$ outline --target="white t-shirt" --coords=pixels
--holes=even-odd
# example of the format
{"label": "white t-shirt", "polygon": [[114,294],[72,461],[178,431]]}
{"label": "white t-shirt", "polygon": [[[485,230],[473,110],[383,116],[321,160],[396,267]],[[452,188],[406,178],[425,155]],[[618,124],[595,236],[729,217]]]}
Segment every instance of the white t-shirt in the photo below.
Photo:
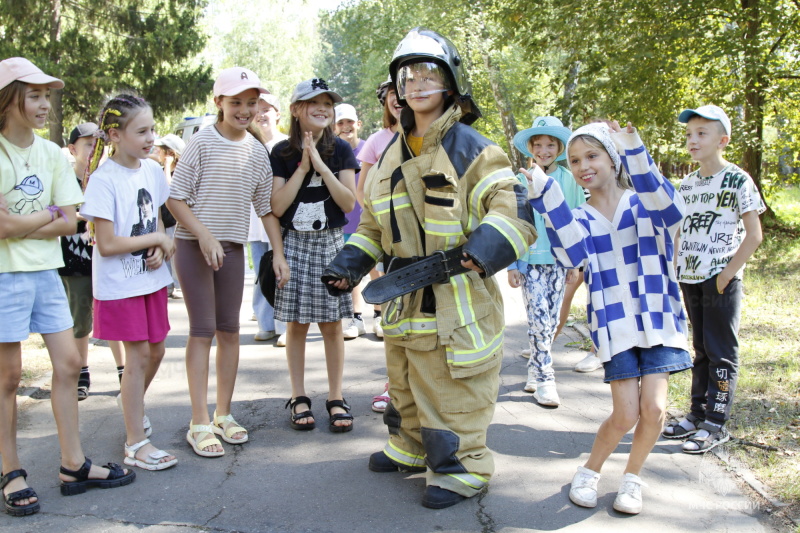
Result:
{"label": "white t-shirt", "polygon": [[[677,269],[678,281],[691,284],[703,282],[722,271],[737,251],[746,234],[741,217],[744,213],[755,210],[760,214],[766,209],[751,176],[736,165],[730,163],[717,173],[707,178],[701,177],[698,170],[684,177],[678,192],[683,196],[686,206],[681,232]],[[740,278],[745,266],[735,275]]]}
{"label": "white t-shirt", "polygon": [[[139,169],[131,169],[122,166],[109,159],[91,175],[84,196],[85,200],[80,213],[87,219],[102,218],[113,222],[115,235],[128,237],[142,235],[158,231],[159,208],[169,198],[169,187],[161,167],[151,159],[142,159]],[[162,289],[173,281],[165,262],[155,271],[147,269],[145,261],[146,250],[106,257],[100,256],[99,249],[96,245],[93,252],[93,295],[98,300],[115,300],[150,294]]]}

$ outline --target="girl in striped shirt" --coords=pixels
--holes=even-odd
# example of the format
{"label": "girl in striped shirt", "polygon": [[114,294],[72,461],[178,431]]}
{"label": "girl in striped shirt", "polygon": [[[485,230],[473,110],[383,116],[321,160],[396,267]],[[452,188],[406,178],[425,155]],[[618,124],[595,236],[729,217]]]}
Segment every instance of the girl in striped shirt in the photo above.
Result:
{"label": "girl in striped shirt", "polygon": [[533,206],[545,219],[553,253],[561,265],[568,268],[584,267],[584,276],[590,291],[587,308],[592,340],[605,370],[605,382],[612,384],[613,413],[600,426],[589,458],[573,477],[569,498],[578,505],[591,508],[597,506],[597,487],[602,466],[626,433],[636,426],[630,453],[621,485],[613,506],[619,513],[638,514],[642,508],[640,469],[658,439],[664,422],[669,374],[692,367],[688,352],[687,327],[673,265],[673,241],[683,217],[683,199],[659,172],[631,124],[623,131],[618,122],[588,124],[572,133],[567,145],[568,161],[575,180],[592,193],[588,203],[570,211],[556,182],[534,167],[534,174],[521,169],[530,182],[529,192]]}
{"label": "girl in striped shirt", "polygon": [[[283,253],[278,222],[271,214],[272,172],[266,147],[254,136],[251,124],[257,112],[259,95],[266,92],[255,73],[245,68],[233,67],[222,72],[214,84],[214,100],[218,110],[218,123],[196,133],[191,139],[175,170],[167,205],[177,220],[175,263],[189,318],[190,330],[186,350],[186,365],[193,415],[186,437],[196,454],[205,457],[218,457],[225,453],[216,435],[229,444],[242,444],[248,441],[247,430],[237,423],[230,412],[239,359],[239,316],[244,286],[244,245],[247,241],[251,203],[262,222],[274,248],[274,267],[279,287],[286,283],[289,273]],[[217,395],[216,408],[213,418],[209,416],[207,399],[210,347],[215,335],[217,339],[216,361]]]}

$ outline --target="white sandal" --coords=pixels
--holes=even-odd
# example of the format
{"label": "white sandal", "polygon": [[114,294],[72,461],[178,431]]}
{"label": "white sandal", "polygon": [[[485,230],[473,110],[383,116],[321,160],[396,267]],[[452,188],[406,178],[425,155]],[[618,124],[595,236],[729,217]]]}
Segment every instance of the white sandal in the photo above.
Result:
{"label": "white sandal", "polygon": [[149,454],[145,460],[138,459],[135,455],[141,448],[150,443],[150,439],[146,439],[131,446],[125,445],[125,456],[124,463],[129,466],[135,466],[146,470],[153,471],[162,470],[173,466],[177,464],[177,458],[167,461],[162,462],[161,459],[171,456],[171,454],[163,450],[158,450]]}
{"label": "white sandal", "polygon": [[[241,444],[245,443],[249,440],[249,436],[247,430],[239,425],[235,420],[231,414],[222,416],[218,416],[215,410],[212,423],[213,432],[221,437],[226,442],[230,444]],[[234,439],[233,436],[237,433],[244,433],[245,437],[238,439]],[[232,424],[226,429],[221,426],[226,423]]]}

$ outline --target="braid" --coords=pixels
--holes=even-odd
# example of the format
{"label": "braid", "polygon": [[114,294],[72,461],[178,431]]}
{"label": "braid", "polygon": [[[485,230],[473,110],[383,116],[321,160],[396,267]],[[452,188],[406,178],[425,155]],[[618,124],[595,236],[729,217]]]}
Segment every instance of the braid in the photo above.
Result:
{"label": "braid", "polygon": [[[110,145],[109,157],[114,154],[114,145],[109,142],[108,131],[113,128],[118,129],[124,129],[128,121],[137,109],[149,107],[149,105],[144,99],[134,95],[122,93],[107,101],[99,114],[98,131],[94,134],[96,138],[83,179],[83,187],[85,191],[90,176],[98,167],[106,146]],[[88,224],[90,233],[93,237],[94,230],[93,224]]]}

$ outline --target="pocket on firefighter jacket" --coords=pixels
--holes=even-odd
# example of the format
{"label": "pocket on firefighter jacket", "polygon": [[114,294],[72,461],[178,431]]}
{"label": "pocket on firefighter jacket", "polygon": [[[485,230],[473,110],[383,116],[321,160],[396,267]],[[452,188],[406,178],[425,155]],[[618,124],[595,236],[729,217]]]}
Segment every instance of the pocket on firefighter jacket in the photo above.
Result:
{"label": "pocket on firefighter jacket", "polygon": [[[475,376],[484,372],[498,370],[502,361],[503,351],[503,325],[496,324],[497,320],[493,315],[495,308],[491,304],[471,305],[469,310],[472,320],[468,321],[463,320],[464,310],[453,309],[458,315],[456,319],[460,323],[444,336],[440,330],[440,343],[444,346],[449,370],[452,378],[457,379]],[[444,321],[449,322],[446,311],[442,313],[437,310],[437,318],[440,322]]]}
{"label": "pocket on firefighter jacket", "polygon": [[421,178],[425,186],[424,193],[424,231],[429,238],[438,238],[445,241],[448,249],[462,244],[463,234],[462,219],[463,207],[459,195],[458,178],[440,173],[427,175]]}

